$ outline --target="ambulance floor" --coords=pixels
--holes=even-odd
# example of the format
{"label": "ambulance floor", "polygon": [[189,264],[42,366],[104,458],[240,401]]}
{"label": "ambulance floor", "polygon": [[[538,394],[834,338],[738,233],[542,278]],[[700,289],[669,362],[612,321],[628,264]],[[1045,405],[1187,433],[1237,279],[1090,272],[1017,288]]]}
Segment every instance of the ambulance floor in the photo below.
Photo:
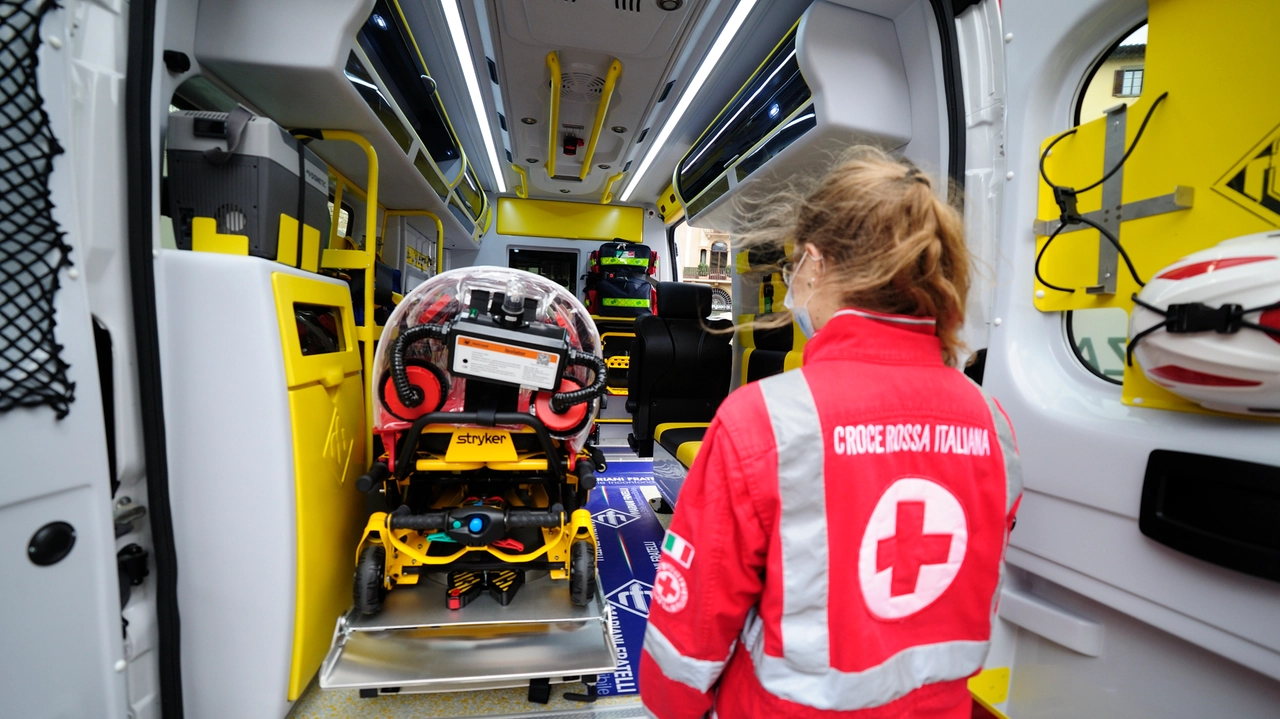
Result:
{"label": "ambulance floor", "polygon": [[553,685],[551,701],[546,706],[528,702],[525,689],[399,695],[361,698],[357,690],[320,690],[314,681],[295,704],[289,719],[406,719],[482,717],[489,719],[520,717],[591,719],[627,719],[646,716],[637,696],[634,668],[643,634],[648,598],[661,539],[671,515],[655,514],[647,500],[659,496],[653,484],[651,461],[637,458],[633,453],[606,440],[601,442],[610,462],[609,471],[601,475],[591,506],[601,547],[600,580],[614,612],[614,638],[619,647],[619,673],[600,677],[600,697],[594,705],[564,700],[564,692],[582,692],[581,684]]}

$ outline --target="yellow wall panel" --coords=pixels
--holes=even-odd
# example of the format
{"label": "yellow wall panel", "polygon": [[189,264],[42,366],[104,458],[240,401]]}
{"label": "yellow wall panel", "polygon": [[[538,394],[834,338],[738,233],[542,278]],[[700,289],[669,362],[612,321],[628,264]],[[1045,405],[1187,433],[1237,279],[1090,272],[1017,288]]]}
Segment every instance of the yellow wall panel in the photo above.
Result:
{"label": "yellow wall panel", "polygon": [[[355,481],[364,469],[365,438],[364,391],[349,292],[343,286],[277,272],[273,276],[289,395],[295,473],[296,579],[294,640],[288,696],[291,702],[305,689],[327,652],[337,618],[350,606],[355,552],[364,523],[364,496],[355,489]],[[295,303],[333,307],[341,314],[341,351],[303,356],[294,311]]]}
{"label": "yellow wall panel", "polygon": [[[1171,194],[1178,185],[1194,188],[1194,205],[1189,209],[1123,222],[1119,238],[1144,281],[1183,256],[1237,236],[1276,229],[1280,222],[1280,187],[1267,186],[1262,179],[1272,162],[1271,148],[1280,149],[1280,93],[1269,91],[1270,69],[1280,64],[1280,43],[1275,42],[1275,28],[1280,26],[1280,3],[1266,0],[1208,3],[1197,0],[1150,0],[1143,95],[1128,107],[1125,146],[1130,145],[1146,113],[1158,96],[1168,91],[1168,98],[1156,109],[1140,143],[1124,165],[1123,203]],[[1130,312],[1132,294],[1140,290],[1120,259],[1116,294],[1088,295],[1083,288],[1096,282],[1099,233],[1086,230],[1059,235],[1045,253],[1040,272],[1053,284],[1080,289],[1067,294],[1035,282],[1037,308],[1045,312],[1116,306]],[[1059,141],[1045,163],[1048,176],[1058,185],[1082,187],[1102,178],[1106,117],[1081,125],[1074,136]],[[1126,369],[1123,398],[1127,404],[1200,412],[1205,411],[1147,380],[1136,367]],[[1046,221],[1059,217],[1050,189],[1041,179],[1037,217]],[[1101,187],[1081,194],[1078,209],[1083,213],[1101,208]],[[1038,252],[1047,237],[1036,238]],[[1056,135],[1043,142],[1042,151]]]}
{"label": "yellow wall panel", "polygon": [[644,210],[639,207],[605,205],[570,202],[502,197],[498,201],[497,233],[505,235],[545,237],[595,241],[610,241],[616,238],[638,243],[643,241]]}

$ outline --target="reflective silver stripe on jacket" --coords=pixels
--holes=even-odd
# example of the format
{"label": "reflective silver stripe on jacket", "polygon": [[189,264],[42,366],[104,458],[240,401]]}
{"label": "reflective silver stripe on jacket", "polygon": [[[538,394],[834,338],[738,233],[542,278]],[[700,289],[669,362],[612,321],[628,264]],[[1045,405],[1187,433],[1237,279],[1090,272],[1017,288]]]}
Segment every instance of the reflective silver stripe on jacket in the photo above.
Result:
{"label": "reflective silver stripe on jacket", "polygon": [[983,388],[970,380],[974,387],[980,392],[991,414],[1002,454],[1006,479],[1006,514],[1012,510],[1015,502],[1022,492],[1023,484],[1020,459],[1016,450],[1012,429],[1007,419],[994,400]]}
{"label": "reflective silver stripe on jacket", "polygon": [[820,672],[830,667],[827,614],[829,593],[828,561],[829,557],[824,471],[824,439],[815,402],[802,370],[794,370],[764,379],[759,384],[770,420],[777,448],[779,489],[781,504],[780,538],[783,585],[781,632],[784,657],[790,665],[801,671]]}
{"label": "reflective silver stripe on jacket", "polygon": [[[701,692],[707,692],[718,679],[727,662],[696,659],[682,655],[668,639],[652,624],[647,624],[643,647],[668,679],[687,685]],[[732,655],[734,647],[728,653]]]}
{"label": "reflective silver stripe on jacket", "polygon": [[799,672],[785,660],[765,654],[763,648],[763,632],[754,632],[755,641],[750,648],[757,678],[765,689],[779,698],[822,710],[848,711],[881,706],[897,699],[927,684],[964,678],[981,669],[989,649],[989,642],[956,641],[914,646],[895,654],[880,664],[859,672],[845,672],[829,667],[820,672]]}
{"label": "reflective silver stripe on jacket", "polygon": [[[980,392],[992,416],[1003,459],[1006,478],[1006,515],[1012,510],[1023,489],[1023,484],[1020,459],[1016,450],[1012,429],[1007,419],[992,397],[979,385],[970,378],[971,383]],[[996,590],[993,596],[990,611],[993,627],[1005,578],[1006,568],[1003,559],[1001,560]],[[1004,531],[1004,547],[1008,545],[1009,538],[1007,526]]]}
{"label": "reflective silver stripe on jacket", "polygon": [[[801,370],[794,370],[762,380],[760,385],[777,445],[779,493],[782,510],[779,525],[783,575],[783,605],[781,621],[782,657],[765,655],[762,620],[753,616],[742,634],[745,645],[751,652],[758,680],[766,690],[782,699],[823,710],[846,711],[881,706],[930,683],[962,679],[981,669],[990,644],[985,641],[955,641],[911,647],[864,671],[846,672],[831,667],[828,615],[829,561],[824,471],[824,437],[814,398]],[[1007,423],[996,423],[1003,450]],[[1010,434],[1009,450],[1005,451],[1007,469],[1013,453]]]}

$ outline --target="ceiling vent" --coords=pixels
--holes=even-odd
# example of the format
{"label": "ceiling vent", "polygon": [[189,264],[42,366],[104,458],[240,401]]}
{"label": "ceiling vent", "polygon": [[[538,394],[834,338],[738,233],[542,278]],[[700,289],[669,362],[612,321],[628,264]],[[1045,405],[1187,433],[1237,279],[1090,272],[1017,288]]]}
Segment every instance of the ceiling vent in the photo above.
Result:
{"label": "ceiling vent", "polygon": [[641,0],[614,0],[615,4],[615,9],[625,11],[640,12]]}
{"label": "ceiling vent", "polygon": [[585,72],[566,72],[562,76],[561,98],[565,100],[590,103],[598,102],[603,90],[605,82],[604,78]]}

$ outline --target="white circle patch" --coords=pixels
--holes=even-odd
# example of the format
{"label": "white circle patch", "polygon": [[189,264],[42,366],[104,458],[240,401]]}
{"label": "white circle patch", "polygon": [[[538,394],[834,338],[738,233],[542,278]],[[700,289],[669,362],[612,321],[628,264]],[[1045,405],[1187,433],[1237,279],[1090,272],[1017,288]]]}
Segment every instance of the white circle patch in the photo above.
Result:
{"label": "white circle patch", "polygon": [[898,619],[909,616],[925,608],[945,592],[959,572],[967,547],[967,522],[963,507],[951,492],[935,482],[918,478],[904,478],[896,481],[886,489],[875,506],[861,541],[858,564],[858,575],[864,600],[870,612],[881,619]]}
{"label": "white circle patch", "polygon": [[664,560],[660,563],[655,578],[652,592],[652,596],[656,603],[666,611],[670,613],[678,613],[686,606],[688,599],[688,590],[686,581],[679,571]]}

